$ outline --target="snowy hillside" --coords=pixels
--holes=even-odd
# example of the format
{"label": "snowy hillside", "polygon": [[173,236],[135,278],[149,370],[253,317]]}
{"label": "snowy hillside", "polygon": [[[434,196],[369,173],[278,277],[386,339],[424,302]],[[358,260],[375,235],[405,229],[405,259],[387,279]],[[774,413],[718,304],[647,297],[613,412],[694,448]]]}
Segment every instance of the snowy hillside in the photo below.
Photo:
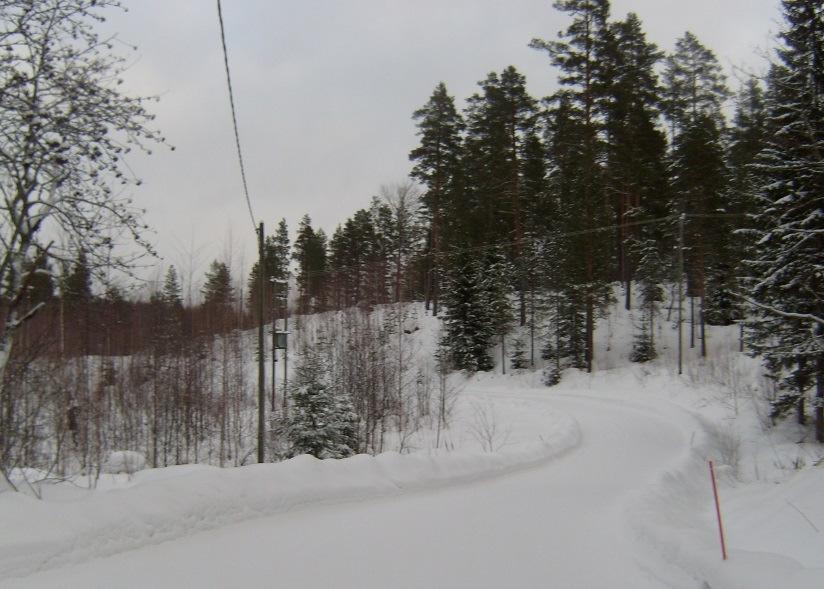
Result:
{"label": "snowy hillside", "polygon": [[[593,587],[609,579],[613,587],[814,587],[824,572],[824,514],[819,497],[824,485],[819,446],[803,444],[807,431],[787,422],[768,428],[767,395],[756,361],[738,353],[736,328],[710,328],[707,342],[717,352],[704,362],[688,347],[684,375],[676,376],[672,325],[662,322],[657,335],[664,348],[657,362],[639,365],[627,363],[633,317],[615,308],[598,329],[597,371],[591,375],[569,369],[557,387],[542,386],[540,367],[511,371],[450,376],[456,395],[454,415],[436,446],[434,430],[422,427],[404,440],[403,452],[322,461],[305,456],[279,463],[229,469],[192,465],[103,476],[95,492],[64,484],[45,487],[43,501],[18,493],[0,493],[0,568],[3,587],[94,586],[116,574],[116,586],[162,585],[180,576],[183,586],[219,586],[228,573],[215,572],[222,566],[253,586],[269,573],[303,587],[324,586],[325,575],[338,575],[340,586],[383,586],[416,561],[431,562],[396,585],[416,587],[437,570],[452,577],[447,586],[538,586],[547,576],[560,586]],[[425,360],[437,341],[438,323],[418,308],[410,312],[406,346]],[[341,534],[368,553],[382,554],[380,545],[393,542],[403,549],[372,566],[369,576],[348,567],[347,550],[336,551],[334,538]],[[722,563],[707,462],[716,462],[730,557]],[[259,536],[280,548],[264,567],[252,566]],[[324,551],[323,563],[304,561],[297,543],[301,537]],[[196,565],[203,545],[232,545],[231,553]],[[502,541],[522,560],[495,564],[483,555],[502,550]],[[584,555],[596,555],[616,568],[589,567]],[[309,337],[318,320],[305,318],[302,337]],[[430,546],[433,529],[446,536]],[[363,519],[352,529],[351,514]]]}

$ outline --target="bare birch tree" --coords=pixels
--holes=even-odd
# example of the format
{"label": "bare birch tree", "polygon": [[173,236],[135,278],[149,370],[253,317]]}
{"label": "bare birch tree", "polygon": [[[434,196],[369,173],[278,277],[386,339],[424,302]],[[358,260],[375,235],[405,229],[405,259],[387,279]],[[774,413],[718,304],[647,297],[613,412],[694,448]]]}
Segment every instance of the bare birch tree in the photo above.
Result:
{"label": "bare birch tree", "polygon": [[[14,443],[12,422],[15,410],[15,393],[5,377],[15,337],[19,327],[40,310],[42,304],[27,309],[22,303],[34,269],[46,258],[73,258],[77,251],[84,252],[91,266],[104,263],[124,267],[152,250],[141,234],[144,229],[139,211],[122,191],[126,185],[140,184],[123,161],[132,148],[148,151],[147,146],[164,141],[151,127],[153,116],[146,111],[147,98],[128,97],[119,90],[124,61],[112,53],[113,38],[101,38],[93,28],[107,8],[121,8],[118,0],[0,0],[0,246],[0,448],[4,450]],[[122,255],[114,235],[122,235],[139,246]],[[66,237],[64,246],[50,240],[60,235]],[[7,474],[5,462],[0,469]]]}

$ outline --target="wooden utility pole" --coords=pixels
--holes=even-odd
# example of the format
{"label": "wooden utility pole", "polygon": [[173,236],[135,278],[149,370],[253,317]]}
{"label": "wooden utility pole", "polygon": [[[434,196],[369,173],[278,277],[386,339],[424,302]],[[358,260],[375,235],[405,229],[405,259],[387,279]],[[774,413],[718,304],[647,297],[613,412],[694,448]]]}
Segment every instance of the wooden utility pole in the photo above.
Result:
{"label": "wooden utility pole", "polygon": [[278,314],[277,297],[275,294],[275,281],[272,277],[272,405],[271,410],[273,414],[275,411],[277,400],[275,390],[275,382],[277,378],[278,357],[277,346],[277,327],[276,323]]}
{"label": "wooden utility pole", "polygon": [[284,421],[288,415],[288,339],[289,341],[288,332],[288,276],[287,281],[284,287],[284,307],[283,330],[287,335],[284,336],[283,358],[283,389],[282,412]]}
{"label": "wooden utility pole", "polygon": [[678,248],[678,341],[678,375],[682,374],[683,366],[683,362],[682,358],[683,354],[682,330],[683,298],[684,262],[683,252],[684,242],[684,222],[685,214],[683,213],[679,216],[678,237],[679,235]]}
{"label": "wooden utility pole", "polygon": [[264,225],[262,221],[258,227],[259,265],[258,329],[258,423],[257,456],[258,463],[263,463],[265,459],[264,437],[265,425],[265,362],[264,313],[265,272],[264,249]]}

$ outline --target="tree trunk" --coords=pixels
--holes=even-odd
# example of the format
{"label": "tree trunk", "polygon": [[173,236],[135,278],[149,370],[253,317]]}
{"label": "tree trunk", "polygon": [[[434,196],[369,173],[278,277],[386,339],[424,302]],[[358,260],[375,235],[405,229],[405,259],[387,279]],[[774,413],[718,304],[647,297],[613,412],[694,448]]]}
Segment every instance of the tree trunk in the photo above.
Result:
{"label": "tree trunk", "polygon": [[701,351],[701,357],[706,359],[707,353],[706,334],[705,311],[705,297],[703,291],[700,300],[700,307],[699,311],[700,315],[700,329]]}
{"label": "tree trunk", "polygon": [[819,443],[824,443],[824,355],[820,355],[817,359],[816,380],[816,397],[815,412],[816,438]]}
{"label": "tree trunk", "polygon": [[585,355],[586,369],[588,373],[592,373],[593,369],[594,347],[594,304],[592,295],[591,293],[587,295],[586,308],[586,344]]}

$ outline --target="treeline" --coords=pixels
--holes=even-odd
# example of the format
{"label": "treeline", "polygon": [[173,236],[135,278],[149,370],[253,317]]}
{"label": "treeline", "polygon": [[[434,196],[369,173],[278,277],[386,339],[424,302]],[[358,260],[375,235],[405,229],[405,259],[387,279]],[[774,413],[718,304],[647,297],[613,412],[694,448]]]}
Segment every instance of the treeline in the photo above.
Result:
{"label": "treeline", "polygon": [[[298,315],[340,311],[310,346],[297,346],[299,374],[292,392],[305,401],[305,424],[281,422],[297,436],[312,431],[312,407],[322,391],[333,393],[325,405],[345,417],[326,451],[378,451],[390,434],[403,435],[431,413],[430,401],[418,402],[401,341],[394,353],[390,344],[402,330],[367,318],[374,305],[419,300],[444,323],[438,366],[470,372],[492,369],[491,348],[505,344],[516,325],[537,335],[546,368],[545,382],[554,385],[567,367],[594,370],[594,329],[620,283],[624,307],[632,309],[637,328],[630,360],[642,362],[656,358],[656,325],[665,296],[693,312],[702,356],[711,353],[703,326],[746,322],[748,349],[762,356],[782,395],[774,406],[774,417],[793,410],[802,423],[813,409],[819,441],[824,441],[824,292],[822,281],[824,242],[824,18],[820,0],[783,0],[784,29],[767,77],[748,79],[733,96],[714,53],[688,32],[668,55],[647,40],[639,17],[612,18],[607,0],[560,0],[554,4],[571,22],[557,39],[531,41],[557,71],[560,91],[541,99],[528,95],[525,77],[512,66],[486,76],[461,110],[442,82],[413,117],[420,141],[410,154],[412,181],[385,187],[368,208],[357,211],[328,235],[305,215],[291,244],[285,220],[265,242],[263,293],[266,323],[281,315],[289,279]],[[24,322],[7,372],[0,443],[2,466],[43,463],[32,455],[55,456],[54,441],[71,439],[85,460],[101,448],[140,448],[157,465],[200,460],[240,463],[247,459],[253,401],[243,367],[252,357],[239,332],[255,323],[250,310],[259,296],[259,265],[255,264],[242,295],[226,265],[215,261],[206,276],[202,303],[183,306],[178,273],[169,267],[162,286],[148,301],[129,302],[115,290],[95,296],[81,256],[53,285],[46,258],[38,261],[43,271],[27,271],[29,310],[48,300],[45,309]],[[514,340],[512,366],[524,366],[523,341]]]}
{"label": "treeline", "polygon": [[[527,93],[525,77],[512,66],[486,76],[461,112],[443,82],[413,116],[421,142],[410,154],[412,177],[423,186],[420,214],[404,226],[383,200],[349,218],[330,238],[303,219],[298,274],[301,309],[306,312],[420,296],[437,315],[444,308],[445,338],[454,368],[472,371],[491,368],[490,347],[519,323],[522,327],[542,314],[543,357],[551,361],[546,382],[556,382],[565,367],[593,370],[595,321],[605,312],[617,282],[623,286],[624,306],[636,309],[637,333],[631,360],[646,361],[656,357],[655,322],[667,288],[675,301],[685,296],[696,323],[702,356],[708,353],[704,324],[726,325],[747,320],[751,348],[765,357],[769,372],[785,395],[775,408],[775,416],[794,406],[803,421],[807,395],[814,386],[818,437],[824,441],[824,371],[821,269],[824,233],[822,229],[822,63],[824,31],[820,1],[783,0],[785,26],[766,78],[751,77],[733,94],[714,53],[687,31],[667,54],[648,41],[637,14],[613,19],[608,0],[559,0],[554,7],[570,16],[570,24],[555,40],[534,39],[529,46],[545,53],[558,73],[559,92],[539,100]],[[731,97],[734,115],[726,116]],[[395,233],[403,226],[406,241]]]}

